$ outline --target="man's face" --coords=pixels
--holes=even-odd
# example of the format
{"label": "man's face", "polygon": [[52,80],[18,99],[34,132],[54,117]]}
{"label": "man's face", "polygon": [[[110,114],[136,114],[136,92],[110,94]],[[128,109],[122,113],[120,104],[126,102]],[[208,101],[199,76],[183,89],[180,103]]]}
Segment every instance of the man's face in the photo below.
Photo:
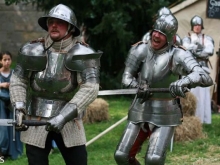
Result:
{"label": "man's face", "polygon": [[67,31],[68,31],[68,24],[67,22],[60,19],[54,18],[49,18],[48,23],[48,32],[52,40],[58,40],[65,36]]}
{"label": "man's face", "polygon": [[193,32],[198,34],[201,33],[202,27],[201,25],[194,25],[193,28]]}
{"label": "man's face", "polygon": [[151,45],[153,49],[158,50],[162,48],[167,44],[167,40],[165,35],[157,31],[153,31],[152,34],[151,41]]}

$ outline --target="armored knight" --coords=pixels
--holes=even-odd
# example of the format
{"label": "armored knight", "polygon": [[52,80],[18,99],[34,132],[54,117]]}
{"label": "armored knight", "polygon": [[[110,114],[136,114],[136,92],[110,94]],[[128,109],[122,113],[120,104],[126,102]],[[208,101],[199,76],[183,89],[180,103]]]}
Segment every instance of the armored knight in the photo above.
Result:
{"label": "armored knight", "polygon": [[214,40],[209,36],[202,33],[202,29],[204,29],[203,20],[202,18],[198,16],[194,16],[191,20],[191,27],[192,33],[189,33],[189,36],[182,39],[183,45],[186,49],[190,50],[200,65],[208,71],[208,63],[209,57],[213,55],[214,51]]}
{"label": "armored knight", "polygon": [[[161,17],[159,16],[166,14],[164,15],[168,14],[172,14],[172,13],[169,8],[165,7],[163,7],[159,9],[156,15],[156,18]],[[177,33],[174,39],[174,44],[178,46],[182,45],[182,41],[179,35]],[[142,37],[142,41],[145,42],[146,42],[151,39],[150,38],[151,31],[149,31]]]}
{"label": "armored knight", "polygon": [[[174,127],[182,123],[182,114],[177,96],[185,97],[186,88],[191,88],[197,86],[208,86],[213,84],[212,80],[208,74],[201,68],[190,52],[173,45],[173,38],[176,34],[178,26],[176,18],[170,14],[168,15],[161,15],[154,24],[150,40],[147,42],[138,43],[130,49],[125,65],[122,81],[123,85],[128,88],[139,88],[139,91],[129,109],[128,116],[128,123],[115,152],[115,159],[118,165],[140,165],[140,163],[135,157],[144,141],[149,137],[149,145],[146,153],[145,162],[146,165],[165,164],[166,150],[171,140],[171,138],[174,132]],[[148,88],[165,88],[169,89],[170,93],[150,93]],[[179,75],[185,75],[184,78],[179,79]]]}
{"label": "armored knight", "polygon": [[[80,31],[76,25],[76,18],[74,12],[67,6],[60,4],[51,9],[47,15],[39,18],[38,23],[44,30],[48,31],[48,35],[42,39],[26,43],[20,50],[18,56],[18,61],[14,72],[11,78],[10,87],[11,101],[16,110],[17,125],[17,129],[21,131],[21,139],[26,145],[26,151],[29,164],[34,165],[48,165],[48,157],[53,139],[55,141],[67,165],[71,165],[76,164],[73,162],[79,162],[83,165],[87,165],[87,154],[85,145],[86,141],[82,117],[86,108],[97,96],[99,88],[99,72],[101,51],[96,52],[92,48],[85,44],[78,43],[76,37],[80,35]],[[25,117],[29,120],[36,120],[47,121],[47,126],[30,126],[27,130],[27,126],[22,124],[22,118]]]}
{"label": "armored knight", "polygon": [[[191,51],[194,57],[197,61],[209,75],[210,71],[208,64],[212,65],[211,64],[209,60],[209,57],[213,55],[214,51],[214,40],[209,36],[202,33],[202,29],[204,29],[203,20],[202,18],[196,15],[191,20],[191,32],[188,37],[185,37],[182,39],[183,45],[187,50]],[[210,87],[204,88],[197,87],[197,88],[192,89],[191,92],[195,95],[197,99],[197,103],[196,116],[199,117],[202,123],[211,124],[211,102]]]}

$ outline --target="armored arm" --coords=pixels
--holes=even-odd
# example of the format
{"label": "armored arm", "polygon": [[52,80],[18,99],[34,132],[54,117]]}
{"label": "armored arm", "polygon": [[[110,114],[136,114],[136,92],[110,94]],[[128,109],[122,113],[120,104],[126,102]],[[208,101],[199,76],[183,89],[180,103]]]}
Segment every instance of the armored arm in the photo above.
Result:
{"label": "armored arm", "polygon": [[79,89],[74,96],[69,102],[71,104],[75,104],[77,108],[78,114],[82,114],[82,113],[86,108],[89,104],[95,100],[98,94],[99,88],[99,78],[100,60],[102,53],[101,51],[96,52],[90,47],[85,46],[78,43],[69,51],[67,57],[66,55],[65,64],[66,68],[70,70],[70,71],[77,72],[77,80],[79,85],[80,83]]}
{"label": "armored arm", "polygon": [[32,73],[32,71],[39,71],[43,70],[46,66],[46,57],[42,43],[38,42],[40,43],[33,43],[35,44],[29,43],[25,44],[19,51],[17,64],[11,77],[9,90],[10,92],[10,96],[12,104],[15,108],[16,117],[17,121],[17,125],[18,125],[16,129],[20,131],[26,130],[27,128],[26,126],[22,126],[22,121],[24,118],[25,113],[26,115],[26,103],[28,86],[29,80]]}
{"label": "armored arm", "polygon": [[204,35],[202,39],[203,41],[203,43],[198,42],[198,41],[194,43],[191,41],[190,37],[184,37],[182,41],[183,41],[183,45],[187,50],[191,51],[194,56],[199,59],[204,59],[202,60],[208,59],[208,57],[213,55],[214,51],[214,40],[210,37],[206,35]]}
{"label": "armored arm", "polygon": [[145,56],[144,52],[146,45],[147,44],[140,44],[142,45],[133,46],[130,50],[128,54],[128,56],[125,63],[125,69],[123,73],[122,82],[122,83],[125,87],[134,88],[138,87],[138,82],[136,78],[137,76],[138,71],[141,66],[142,60],[144,60]]}
{"label": "armored arm", "polygon": [[11,101],[13,105],[16,105],[16,102],[23,102],[25,108],[27,92],[29,80],[32,73],[32,71],[41,71],[46,68],[47,59],[44,51],[44,47],[42,43],[41,42],[37,42],[35,43],[28,43],[26,44],[19,50],[18,59],[17,63],[11,78],[10,81],[10,88],[9,86]]}
{"label": "armored arm", "polygon": [[193,88],[197,86],[205,87],[213,85],[213,82],[210,76],[202,69],[189,51],[179,50],[177,50],[173,58],[173,65],[174,63],[172,70],[175,73],[181,75],[186,75],[179,80],[178,80],[172,83],[171,82],[170,89],[171,93],[174,97],[178,96],[185,97],[184,90],[183,92],[184,87],[191,88]]}
{"label": "armored arm", "polygon": [[182,39],[182,43],[183,47],[185,47],[187,50],[192,51],[196,50],[198,46],[194,43],[191,42],[191,38],[189,37],[185,37]]}
{"label": "armored arm", "polygon": [[202,50],[200,55],[198,56],[201,57],[203,59],[208,59],[208,57],[213,55],[214,53],[214,40],[210,37],[205,35],[204,38],[204,48]]}
{"label": "armored arm", "polygon": [[75,104],[67,103],[62,109],[60,113],[58,113],[60,114],[47,121],[47,124],[45,129],[48,131],[53,131],[59,133],[62,129],[66,123],[73,119],[77,117],[78,114],[76,105]]}
{"label": "armored arm", "polygon": [[192,42],[190,37],[184,37],[182,41],[183,41],[183,46],[193,54],[195,58],[196,56],[196,58],[200,56],[201,56],[201,54],[204,48],[203,45],[202,45],[198,42]]}

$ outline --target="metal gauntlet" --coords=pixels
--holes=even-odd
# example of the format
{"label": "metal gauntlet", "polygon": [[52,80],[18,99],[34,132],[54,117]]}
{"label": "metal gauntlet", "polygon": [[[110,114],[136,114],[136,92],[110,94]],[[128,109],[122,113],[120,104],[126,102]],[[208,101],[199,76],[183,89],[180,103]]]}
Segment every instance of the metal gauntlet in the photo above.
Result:
{"label": "metal gauntlet", "polygon": [[25,131],[29,128],[27,127],[29,126],[22,124],[22,120],[25,120],[26,108],[25,103],[23,102],[15,102],[14,106],[15,110],[16,125],[15,128],[17,131]]}
{"label": "metal gauntlet", "polygon": [[62,110],[61,109],[60,115],[62,115],[65,121],[66,122],[67,122],[77,117],[78,113],[77,108],[75,104],[67,103]]}
{"label": "metal gauntlet", "polygon": [[62,129],[66,123],[73,119],[77,117],[78,114],[76,105],[75,104],[67,103],[58,115],[47,121],[47,123],[46,130],[49,131],[53,131],[59,133]]}

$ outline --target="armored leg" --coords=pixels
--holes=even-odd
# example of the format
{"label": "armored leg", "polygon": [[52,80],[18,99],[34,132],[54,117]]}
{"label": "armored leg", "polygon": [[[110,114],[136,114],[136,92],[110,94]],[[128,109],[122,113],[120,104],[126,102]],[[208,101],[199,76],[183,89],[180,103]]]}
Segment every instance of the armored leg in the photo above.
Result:
{"label": "armored leg", "polygon": [[147,123],[144,126],[147,131],[143,131],[143,130],[140,125],[141,124],[134,124],[131,122],[129,122],[119,143],[115,152],[114,158],[118,165],[140,165],[140,164],[136,159],[135,157],[141,146],[146,139],[149,135],[150,132]]}
{"label": "armored leg", "polygon": [[164,165],[165,160],[166,156],[166,150],[168,146],[170,143],[172,136],[174,132],[174,127],[155,127],[151,135],[149,142],[148,150],[147,151],[145,161],[145,165]]}

